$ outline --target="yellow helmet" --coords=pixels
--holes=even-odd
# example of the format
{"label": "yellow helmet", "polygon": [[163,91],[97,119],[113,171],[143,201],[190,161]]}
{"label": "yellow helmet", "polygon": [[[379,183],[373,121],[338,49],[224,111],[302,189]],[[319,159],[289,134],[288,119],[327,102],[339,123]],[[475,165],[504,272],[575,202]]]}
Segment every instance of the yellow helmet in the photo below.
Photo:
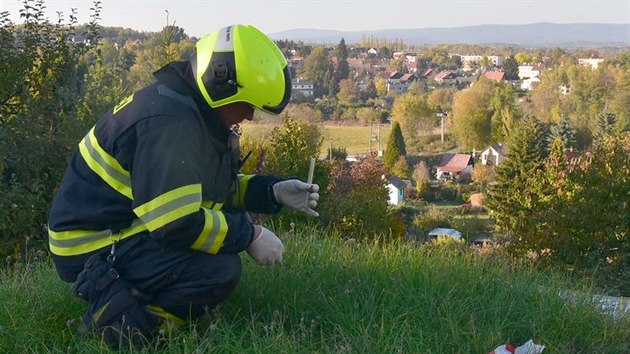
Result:
{"label": "yellow helmet", "polygon": [[198,88],[209,105],[214,108],[236,102],[246,102],[259,109],[274,114],[280,114],[289,102],[291,90],[291,79],[286,60],[279,49],[272,40],[256,28],[250,25],[242,25],[238,24],[222,28],[215,32],[205,35],[196,43],[195,52],[191,59],[192,68]]}

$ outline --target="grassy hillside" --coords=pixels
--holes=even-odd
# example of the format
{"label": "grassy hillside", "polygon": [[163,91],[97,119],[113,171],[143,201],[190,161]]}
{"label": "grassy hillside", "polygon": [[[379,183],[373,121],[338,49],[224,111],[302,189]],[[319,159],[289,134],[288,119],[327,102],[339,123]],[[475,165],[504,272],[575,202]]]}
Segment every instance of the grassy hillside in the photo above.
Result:
{"label": "grassy hillside", "polygon": [[[183,328],[168,339],[168,345],[162,349],[151,348],[150,352],[171,353],[486,353],[508,340],[512,343],[521,344],[530,339],[546,346],[545,353],[630,353],[630,322],[628,318],[615,321],[603,315],[587,303],[568,304],[557,296],[559,289],[576,288],[557,276],[538,273],[526,265],[516,265],[496,256],[484,256],[448,246],[401,244],[385,246],[377,243],[363,244],[333,240],[315,229],[298,228],[295,235],[282,235],[286,246],[285,264],[273,268],[258,267],[243,253],[244,275],[234,295],[224,304],[203,319]],[[76,336],[77,319],[86,305],[70,295],[70,287],[57,279],[48,259],[3,268],[0,276],[0,353],[85,353],[106,352],[96,340]]]}
{"label": "grassy hillside", "polygon": [[[353,155],[369,151],[370,145],[370,126],[352,126],[330,125],[320,125],[320,130],[323,136],[324,140],[321,153],[325,154],[331,143],[336,147],[345,147],[349,155]],[[269,123],[246,123],[241,125],[245,134],[260,139],[270,139],[271,135],[271,130],[277,125]],[[386,146],[389,133],[389,124],[381,124],[380,131],[381,149],[384,150]],[[372,151],[376,151],[378,147],[378,141],[372,141]],[[373,128],[373,136],[378,137],[376,124]]]}

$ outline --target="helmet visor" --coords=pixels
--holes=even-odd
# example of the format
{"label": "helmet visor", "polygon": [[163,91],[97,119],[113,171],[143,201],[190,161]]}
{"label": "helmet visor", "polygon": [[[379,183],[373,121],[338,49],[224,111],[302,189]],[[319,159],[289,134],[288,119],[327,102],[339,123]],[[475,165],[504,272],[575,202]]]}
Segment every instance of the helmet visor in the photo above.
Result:
{"label": "helmet visor", "polygon": [[278,105],[274,106],[263,105],[262,109],[269,112],[277,115],[281,113],[288,104],[290,100],[291,92],[292,87],[291,78],[288,66],[285,66],[283,70],[285,85],[284,95],[281,101]]}

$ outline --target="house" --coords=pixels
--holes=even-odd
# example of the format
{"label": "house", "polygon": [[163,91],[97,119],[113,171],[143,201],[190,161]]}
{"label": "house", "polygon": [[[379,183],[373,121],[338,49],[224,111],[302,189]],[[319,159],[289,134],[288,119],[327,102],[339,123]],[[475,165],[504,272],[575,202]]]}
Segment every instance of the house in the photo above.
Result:
{"label": "house", "polygon": [[518,75],[519,79],[523,80],[525,79],[540,78],[541,74],[545,67],[541,64],[536,64],[534,65],[519,65],[518,68]]}
{"label": "house", "polygon": [[396,92],[401,94],[407,92],[408,89],[411,83],[417,80],[417,78],[413,73],[409,73],[402,75],[395,71],[390,77],[387,82],[387,92],[393,91],[397,91]]}
{"label": "house", "polygon": [[487,79],[499,82],[505,79],[504,78],[505,73],[501,71],[487,71],[489,72],[485,72],[484,75]]}
{"label": "house", "polygon": [[314,94],[314,81],[310,80],[303,80],[298,78],[293,80],[292,81],[292,95],[295,96],[312,97]]}
{"label": "house", "polygon": [[461,55],[460,58],[464,69],[468,69],[481,64],[484,61],[484,57],[488,59],[492,66],[501,67],[503,66],[505,57],[503,56],[491,55],[493,56],[469,55]]}
{"label": "house", "polygon": [[578,59],[578,64],[581,66],[586,67],[590,67],[592,70],[596,70],[600,64],[604,62],[604,59],[594,59],[590,58],[592,59]]}
{"label": "house", "polygon": [[450,237],[454,239],[459,240],[462,238],[462,234],[458,230],[449,228],[436,228],[434,229],[428,233],[429,239],[434,239],[440,237],[438,236],[443,236]]}
{"label": "house", "polygon": [[445,70],[435,75],[434,79],[437,83],[442,84],[452,83],[456,79],[456,75],[453,71],[447,70]]}
{"label": "house", "polygon": [[415,74],[418,72],[418,63],[415,61],[408,61],[404,63],[405,68],[406,66],[407,72]]}
{"label": "house", "polygon": [[504,148],[502,144],[494,144],[489,147],[483,150],[480,154],[480,160],[482,165],[486,165],[497,166],[505,159],[505,155]]}
{"label": "house", "polygon": [[367,52],[367,54],[372,56],[376,56],[378,55],[378,51],[374,48],[370,48]]}
{"label": "house", "polygon": [[390,176],[388,180],[387,188],[389,192],[389,204],[394,205],[398,205],[403,202],[404,198],[404,191],[408,185],[404,181],[399,178],[395,176]]}
{"label": "house", "polygon": [[532,78],[523,79],[521,83],[520,87],[522,90],[531,91],[536,85],[540,83],[540,78],[536,77],[532,77]]}
{"label": "house", "polygon": [[421,78],[426,79],[433,75],[434,75],[433,69],[429,68],[430,69],[427,69],[422,73]]}
{"label": "house", "polygon": [[443,180],[460,178],[471,173],[474,164],[472,155],[468,154],[452,154],[448,153],[443,156],[441,161],[437,169],[436,178],[439,180]]}

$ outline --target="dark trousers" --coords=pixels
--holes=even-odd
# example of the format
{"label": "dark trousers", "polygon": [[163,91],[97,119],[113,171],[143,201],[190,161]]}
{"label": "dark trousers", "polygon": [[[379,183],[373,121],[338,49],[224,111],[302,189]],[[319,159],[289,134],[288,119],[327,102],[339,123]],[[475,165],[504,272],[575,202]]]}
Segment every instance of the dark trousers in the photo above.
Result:
{"label": "dark trousers", "polygon": [[209,309],[224,301],[234,290],[240,278],[241,272],[241,261],[238,254],[222,254],[212,255],[191,250],[177,249],[164,246],[147,235],[142,235],[137,242],[131,242],[127,245],[121,243],[114,265],[120,276],[141,292],[148,296],[148,305],[158,306],[170,313],[184,319],[195,318],[205,313],[205,309]]}

